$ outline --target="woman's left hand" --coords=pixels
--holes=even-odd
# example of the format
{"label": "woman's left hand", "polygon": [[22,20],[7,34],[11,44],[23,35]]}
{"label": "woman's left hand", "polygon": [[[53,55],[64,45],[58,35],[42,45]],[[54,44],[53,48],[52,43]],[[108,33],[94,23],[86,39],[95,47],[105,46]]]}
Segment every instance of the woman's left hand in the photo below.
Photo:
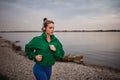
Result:
{"label": "woman's left hand", "polygon": [[50,45],[50,49],[53,51],[56,51],[56,49],[54,45]]}

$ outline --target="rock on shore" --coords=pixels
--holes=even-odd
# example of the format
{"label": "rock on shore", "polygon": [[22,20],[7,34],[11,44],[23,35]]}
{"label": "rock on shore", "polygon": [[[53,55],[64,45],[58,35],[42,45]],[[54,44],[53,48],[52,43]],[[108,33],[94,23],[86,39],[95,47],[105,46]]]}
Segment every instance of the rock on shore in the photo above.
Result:
{"label": "rock on shore", "polygon": [[[1,75],[7,76],[5,77],[7,78],[3,80],[35,80],[34,76],[32,72],[32,68],[34,64],[34,62],[33,61],[28,59],[27,57],[20,55],[19,54],[19,50],[18,52],[13,50],[11,47],[11,44],[13,44],[9,41],[4,39],[0,39],[0,74]],[[53,72],[51,78],[51,80],[120,80],[120,71],[117,71],[117,72],[111,69],[112,70],[105,68],[95,67],[83,65],[74,63],[56,62],[56,63],[53,67]],[[1,76],[0,77],[1,80]]]}

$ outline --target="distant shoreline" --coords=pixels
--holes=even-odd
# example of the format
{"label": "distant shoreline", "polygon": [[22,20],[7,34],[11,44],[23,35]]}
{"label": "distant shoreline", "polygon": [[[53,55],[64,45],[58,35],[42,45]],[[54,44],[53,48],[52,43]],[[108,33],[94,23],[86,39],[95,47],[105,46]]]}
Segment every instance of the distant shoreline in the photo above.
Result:
{"label": "distant shoreline", "polygon": [[[120,32],[120,30],[55,30],[55,32]],[[14,33],[27,32],[43,32],[41,31],[0,31],[0,33]]]}

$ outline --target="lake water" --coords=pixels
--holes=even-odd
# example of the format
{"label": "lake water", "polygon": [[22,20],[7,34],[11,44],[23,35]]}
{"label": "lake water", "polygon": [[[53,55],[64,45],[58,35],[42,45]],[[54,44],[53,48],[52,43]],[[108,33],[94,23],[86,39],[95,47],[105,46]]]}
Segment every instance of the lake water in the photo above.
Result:
{"label": "lake water", "polygon": [[[56,32],[54,33],[58,39],[62,42],[65,52],[65,54],[84,55],[84,59],[85,63],[90,63],[100,65],[107,66],[111,67],[118,68],[120,69],[120,32]],[[19,40],[20,41],[19,45],[21,45],[24,51],[24,48],[25,44],[29,42],[34,36],[37,36],[41,34],[41,32],[33,32],[29,33],[25,32],[27,33],[0,33],[0,37],[1,36],[6,39],[13,41]]]}

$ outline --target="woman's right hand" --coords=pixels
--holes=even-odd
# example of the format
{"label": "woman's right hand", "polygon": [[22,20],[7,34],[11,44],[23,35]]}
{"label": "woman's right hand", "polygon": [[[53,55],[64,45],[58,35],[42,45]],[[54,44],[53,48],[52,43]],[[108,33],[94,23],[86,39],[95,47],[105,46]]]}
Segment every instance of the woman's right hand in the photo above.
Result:
{"label": "woman's right hand", "polygon": [[37,61],[41,61],[42,59],[42,55],[36,55],[36,57],[35,57]]}

